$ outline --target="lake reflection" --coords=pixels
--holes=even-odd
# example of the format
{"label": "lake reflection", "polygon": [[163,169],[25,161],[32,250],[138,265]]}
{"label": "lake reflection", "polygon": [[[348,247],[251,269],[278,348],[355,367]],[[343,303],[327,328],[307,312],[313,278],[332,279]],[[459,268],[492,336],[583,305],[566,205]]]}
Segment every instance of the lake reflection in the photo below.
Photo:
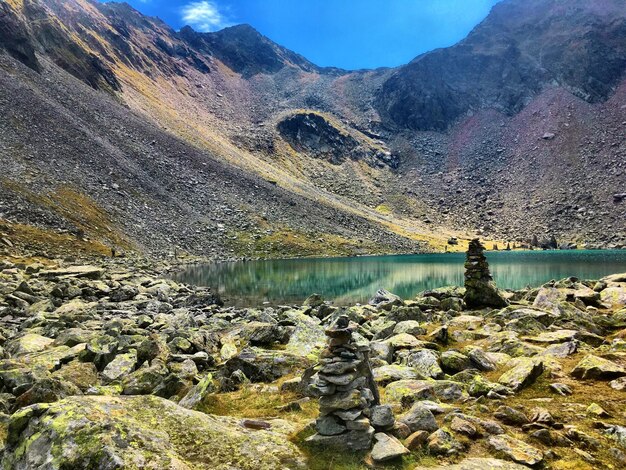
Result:
{"label": "lake reflection", "polygon": [[[219,292],[228,305],[245,306],[257,306],[265,302],[276,304],[287,304],[300,303],[311,293],[318,293],[340,305],[366,302],[379,288],[385,288],[406,299],[412,298],[420,291],[448,285],[462,285],[465,254],[443,254],[318,259],[272,260],[214,264],[192,267],[174,276],[176,280],[192,284],[212,287]],[[488,252],[487,256],[495,279],[499,287],[513,289],[540,285],[550,280],[574,276],[584,279],[597,279],[606,275],[626,271],[626,250],[605,250],[601,251],[543,251],[521,252]]]}

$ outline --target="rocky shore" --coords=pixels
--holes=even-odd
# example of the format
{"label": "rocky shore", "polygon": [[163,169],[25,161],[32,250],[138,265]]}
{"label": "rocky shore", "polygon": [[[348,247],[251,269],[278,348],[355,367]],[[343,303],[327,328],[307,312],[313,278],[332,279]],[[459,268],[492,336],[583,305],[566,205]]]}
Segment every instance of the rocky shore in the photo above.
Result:
{"label": "rocky shore", "polygon": [[[564,279],[519,291],[497,291],[505,307],[485,307],[463,287],[442,287],[406,300],[380,290],[369,304],[338,308],[314,294],[303,305],[241,309],[225,306],[210,289],[176,283],[139,264],[112,262],[89,266],[23,260],[19,262],[0,261],[0,436],[3,442],[1,466],[6,469],[123,469],[146,468],[173,469],[366,468],[376,466],[392,468],[514,469],[533,468],[573,469],[626,467],[626,273],[595,280]],[[348,451],[348,434],[360,441]]]}

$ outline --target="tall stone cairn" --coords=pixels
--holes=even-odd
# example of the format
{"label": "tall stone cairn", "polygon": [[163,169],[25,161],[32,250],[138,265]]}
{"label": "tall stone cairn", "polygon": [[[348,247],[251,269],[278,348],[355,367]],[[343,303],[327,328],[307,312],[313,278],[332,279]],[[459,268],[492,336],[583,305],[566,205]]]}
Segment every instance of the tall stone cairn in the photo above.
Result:
{"label": "tall stone cairn", "polygon": [[490,273],[488,263],[484,253],[484,248],[479,239],[473,239],[470,243],[466,254],[465,271],[465,284],[466,292],[464,299],[467,306],[471,308],[481,308],[485,307],[500,308],[506,307],[508,304],[507,300],[501,295],[496,286]]}
{"label": "tall stone cairn", "polygon": [[369,420],[371,407],[379,404],[378,393],[373,380],[369,363],[369,347],[357,345],[352,336],[358,325],[350,322],[347,316],[341,316],[325,332],[329,339],[327,347],[321,354],[320,367],[308,390],[314,395],[319,396],[320,414],[315,426],[318,433],[306,439],[308,442],[327,447],[357,451],[370,449],[375,431]]}

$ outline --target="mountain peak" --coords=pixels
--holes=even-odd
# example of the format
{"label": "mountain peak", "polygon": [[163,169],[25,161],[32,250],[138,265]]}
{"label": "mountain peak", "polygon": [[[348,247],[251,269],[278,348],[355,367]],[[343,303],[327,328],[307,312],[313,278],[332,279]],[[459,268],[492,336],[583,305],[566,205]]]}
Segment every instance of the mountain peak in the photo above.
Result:
{"label": "mountain peak", "polygon": [[207,54],[215,57],[231,69],[247,78],[260,73],[276,73],[286,67],[296,68],[307,72],[320,71],[320,68],[300,55],[277,44],[259,32],[249,24],[241,24],[222,29],[216,32],[203,33],[194,31],[191,27],[184,27],[178,34],[187,42]]}

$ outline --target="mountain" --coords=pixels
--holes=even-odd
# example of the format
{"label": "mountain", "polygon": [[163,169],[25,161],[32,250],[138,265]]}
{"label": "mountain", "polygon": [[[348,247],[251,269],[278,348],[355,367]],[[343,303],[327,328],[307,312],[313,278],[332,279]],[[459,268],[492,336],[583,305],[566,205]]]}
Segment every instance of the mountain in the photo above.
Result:
{"label": "mountain", "polygon": [[197,33],[188,26],[177,32],[157,18],[146,17],[128,5],[87,0],[9,0],[0,4],[0,112],[0,161],[5,169],[0,179],[0,232],[13,243],[67,246],[68,234],[79,235],[83,249],[104,251],[113,246],[155,253],[182,251],[211,257],[346,254],[442,250],[450,236],[468,239],[477,232],[493,240],[527,242],[534,236],[601,246],[625,245],[626,145],[622,137],[626,126],[626,5],[621,1],[504,0],[459,44],[422,55],[401,68],[358,71],[322,68],[271,41],[246,24],[211,33]]}

